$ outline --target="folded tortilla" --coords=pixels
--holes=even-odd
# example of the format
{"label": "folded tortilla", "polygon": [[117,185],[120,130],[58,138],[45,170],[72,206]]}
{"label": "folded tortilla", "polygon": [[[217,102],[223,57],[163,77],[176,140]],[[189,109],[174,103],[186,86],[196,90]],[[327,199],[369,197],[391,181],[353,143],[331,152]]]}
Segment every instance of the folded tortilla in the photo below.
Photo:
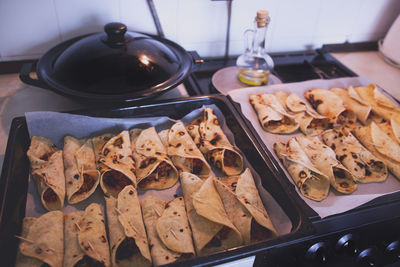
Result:
{"label": "folded tortilla", "polygon": [[355,91],[357,92],[361,99],[371,105],[373,112],[374,112],[389,121],[393,117],[400,116],[400,108],[395,104],[378,89],[375,84],[369,84],[368,86],[354,87]]}
{"label": "folded tortilla", "polygon": [[197,176],[183,171],[180,176],[183,194],[189,221],[193,234],[193,238],[197,254],[202,255],[208,254],[213,252],[231,248],[241,245],[243,241],[242,235],[230,220],[225,210],[221,199],[215,187],[212,177],[207,178],[204,182]]}
{"label": "folded tortilla", "polygon": [[273,133],[286,133],[286,134],[294,132],[298,129],[300,125],[295,119],[295,117],[287,112],[275,96],[271,94],[260,94],[256,95],[250,95],[249,99],[258,116],[260,122],[263,128],[267,131]]}
{"label": "folded tortilla", "polygon": [[329,178],[331,186],[339,192],[345,194],[349,194],[353,192],[357,189],[357,185],[354,180],[352,173],[336,159],[335,152],[329,147],[325,145],[316,137],[309,137],[304,136],[300,137],[296,137],[296,141],[297,141],[312,163],[315,167]]}
{"label": "folded tortilla", "polygon": [[197,175],[200,177],[208,177],[211,173],[211,169],[200,150],[198,148],[190,136],[182,122],[177,122],[168,130],[161,131],[159,134],[161,140],[167,147],[168,156],[172,159],[172,161],[179,172],[189,172]]}
{"label": "folded tortilla", "polygon": [[36,183],[37,187],[43,206],[49,211],[62,209],[64,205],[65,191],[65,181],[63,161],[63,154],[62,150],[57,150],[54,144],[49,139],[42,137],[33,136],[27,154],[31,163],[32,171],[32,176]]}
{"label": "folded tortilla", "polygon": [[311,162],[294,137],[292,138],[286,143],[278,142],[274,144],[274,150],[276,154],[286,168],[300,192],[303,196],[316,201],[321,201],[327,198],[329,192],[330,184],[329,178],[318,170]]}
{"label": "folded tortilla", "polygon": [[58,150],[57,148],[50,139],[44,137],[38,136],[34,136],[31,138],[31,142],[28,152],[27,150],[27,155],[29,159],[32,170],[38,169],[42,165],[46,164],[52,155]]}
{"label": "folded tortilla", "polygon": [[224,178],[214,179],[215,186],[220,196],[227,214],[229,218],[241,233],[245,244],[269,239],[278,235],[265,208],[259,195],[250,170],[248,168],[239,176],[233,176],[228,179]]}
{"label": "folded tortilla", "polygon": [[355,114],[351,110],[347,110],[344,105],[342,99],[334,93],[328,90],[316,88],[307,91],[304,96],[319,113],[330,118],[332,123],[338,123],[352,127],[353,127],[357,119]]}
{"label": "folded tortilla", "polygon": [[107,167],[107,166],[100,161],[100,160],[102,156],[102,150],[104,146],[111,138],[115,136],[115,135],[108,133],[107,134],[103,134],[103,135],[92,138],[92,142],[94,150],[96,163],[96,166],[102,176],[102,174],[106,171],[111,169]]}
{"label": "folded tortilla", "polygon": [[101,149],[102,150],[97,152],[98,156],[98,162],[103,163],[97,168],[101,171],[100,185],[104,193],[109,196],[117,197],[119,192],[127,185],[132,185],[136,188],[136,174],[135,176],[136,168],[135,163],[132,155],[132,151],[130,139],[128,131],[123,131],[119,134],[112,137],[102,145],[100,144],[105,141],[104,136],[93,140],[95,150]]}
{"label": "folded tortilla", "polygon": [[338,88],[331,88],[330,91],[334,92],[336,95],[340,97],[343,102],[344,107],[355,114],[358,120],[360,120],[363,124],[367,124],[371,114],[372,109],[371,105],[370,105],[361,99],[357,92],[356,92],[352,86],[351,86],[346,89]]}
{"label": "folded tortilla", "polygon": [[133,154],[136,164],[136,172],[138,187],[143,190],[150,189],[164,189],[172,187],[178,180],[178,172],[167,154],[167,150],[164,146],[154,127],[143,130],[139,129],[130,129],[130,136]]}
{"label": "folded tortilla", "polygon": [[230,175],[237,175],[241,173],[243,169],[243,158],[239,151],[232,146],[219,124],[217,116],[214,114],[214,110],[210,108],[205,108],[203,114],[203,118],[198,127],[194,124],[190,125],[186,128],[196,144],[200,143],[200,149],[210,161],[215,166],[229,176]]}
{"label": "folded tortilla", "polygon": [[143,221],[141,209],[136,189],[131,185],[124,188],[118,195],[117,199],[113,197],[105,197],[106,203],[106,210],[109,234],[110,239],[111,259],[112,266],[151,266],[152,262],[146,233]]}
{"label": "folded tortilla", "polygon": [[300,97],[293,93],[290,94],[282,91],[278,91],[274,93],[274,94],[281,104],[294,114],[296,120],[300,125],[300,129],[304,134],[312,136],[317,135],[321,133],[330,126],[330,119],[317,113],[309,104],[303,101]]}
{"label": "folded tortilla", "polygon": [[322,139],[328,146],[332,148],[336,155],[336,157],[353,175],[355,181],[362,183],[381,182],[387,179],[388,173],[386,164],[371,153],[349,132],[343,129],[333,129],[327,131],[322,134]]}
{"label": "folded tortilla", "polygon": [[353,131],[355,135],[366,148],[378,158],[385,163],[391,172],[400,180],[400,146],[397,142],[392,139],[382,130],[377,126],[375,122],[371,122],[370,126],[356,127]]}
{"label": "folded tortilla", "polygon": [[100,174],[96,167],[94,150],[91,140],[85,140],[83,139],[79,140],[71,136],[64,136],[63,160],[65,169],[64,173],[66,181],[66,187],[67,199],[70,204],[75,204],[88,198],[96,189],[100,179]]}
{"label": "folded tortilla", "polygon": [[385,132],[390,138],[399,144],[400,144],[400,124],[399,119],[398,119],[394,117],[390,120],[388,121],[384,120],[378,123],[377,124],[381,130]]}
{"label": "folded tortilla", "polygon": [[64,248],[64,267],[85,266],[110,266],[110,258],[108,241],[104,223],[104,217],[99,204],[93,203],[86,207],[85,211],[77,211],[64,215]]}
{"label": "folded tortilla", "polygon": [[142,201],[143,218],[145,223],[148,237],[151,249],[151,256],[155,265],[159,265],[166,264],[192,257],[195,254],[191,234],[191,230],[188,221],[183,198],[179,197],[169,202],[161,200],[153,196],[149,196]]}
{"label": "folded tortilla", "polygon": [[42,266],[47,264],[47,265],[55,267],[61,267],[63,263],[64,249],[63,224],[63,215],[61,211],[52,211],[42,215],[38,218],[26,217],[23,219],[21,236],[24,238],[20,242],[15,266],[20,267]]}

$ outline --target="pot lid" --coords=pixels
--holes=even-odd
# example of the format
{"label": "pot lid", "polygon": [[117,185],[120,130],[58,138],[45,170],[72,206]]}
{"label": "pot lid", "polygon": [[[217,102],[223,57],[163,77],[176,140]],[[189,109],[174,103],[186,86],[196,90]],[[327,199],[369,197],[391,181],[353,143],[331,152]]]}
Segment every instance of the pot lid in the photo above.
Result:
{"label": "pot lid", "polygon": [[174,43],[167,40],[136,32],[127,32],[127,27],[121,23],[110,23],[104,26],[105,32],[91,35],[78,40],[64,50],[51,64],[51,71],[47,72],[45,79],[54,87],[77,91],[86,95],[96,95],[105,97],[115,95],[125,95],[129,98],[133,98],[139,95],[143,95],[143,92],[164,90],[179,83],[190,70],[192,64],[188,62],[188,56],[185,50]]}

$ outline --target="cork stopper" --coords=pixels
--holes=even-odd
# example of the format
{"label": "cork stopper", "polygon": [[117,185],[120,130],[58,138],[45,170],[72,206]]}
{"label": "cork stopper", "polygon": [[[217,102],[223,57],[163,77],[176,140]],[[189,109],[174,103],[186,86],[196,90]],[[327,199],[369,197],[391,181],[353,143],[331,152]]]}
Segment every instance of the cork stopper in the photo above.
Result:
{"label": "cork stopper", "polygon": [[259,10],[258,9],[256,19],[258,29],[259,28],[265,27],[269,22],[269,14],[268,10]]}

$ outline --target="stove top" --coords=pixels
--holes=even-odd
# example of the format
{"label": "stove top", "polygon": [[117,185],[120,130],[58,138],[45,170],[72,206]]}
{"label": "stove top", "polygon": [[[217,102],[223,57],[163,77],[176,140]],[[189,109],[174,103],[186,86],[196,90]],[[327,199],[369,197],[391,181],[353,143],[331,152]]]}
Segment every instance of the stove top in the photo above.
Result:
{"label": "stove top", "polygon": [[[316,51],[293,53],[283,53],[271,54],[275,64],[275,69],[271,72],[284,83],[297,82],[315,79],[327,79],[345,77],[353,77],[357,75],[333,57],[327,52],[321,49]],[[235,66],[237,56],[233,56],[228,58],[208,58],[204,59],[204,62],[197,65],[191,77],[185,82],[185,86],[190,96],[191,95],[198,95],[219,93],[213,85],[211,81],[213,74],[220,69],[231,66]]]}

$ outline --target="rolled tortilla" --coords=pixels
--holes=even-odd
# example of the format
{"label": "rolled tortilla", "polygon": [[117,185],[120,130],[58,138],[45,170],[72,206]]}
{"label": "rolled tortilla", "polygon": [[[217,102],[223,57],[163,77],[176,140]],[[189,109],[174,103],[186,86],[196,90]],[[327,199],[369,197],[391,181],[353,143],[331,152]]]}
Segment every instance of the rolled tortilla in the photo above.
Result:
{"label": "rolled tortilla", "polygon": [[400,180],[400,146],[397,142],[392,139],[373,122],[369,126],[357,127],[353,130],[355,135],[366,148],[378,158],[385,163],[391,172]]}
{"label": "rolled tortilla", "polygon": [[96,189],[100,179],[100,174],[96,167],[94,149],[91,140],[85,140],[83,139],[79,140],[71,136],[64,136],[63,160],[65,169],[64,171],[66,182],[67,199],[70,204],[75,204],[88,198]]}
{"label": "rolled tortilla", "polygon": [[241,245],[243,241],[242,235],[229,219],[224,208],[222,201],[215,187],[212,177],[207,178],[204,182],[197,176],[183,171],[180,176],[185,203],[189,221],[193,234],[193,238],[197,254],[203,255],[222,250],[235,247]]}
{"label": "rolled tortilla", "polygon": [[229,218],[241,233],[245,244],[269,239],[278,236],[278,235],[265,208],[259,195],[250,170],[248,168],[239,176],[230,177],[230,179],[222,178],[218,179],[214,179],[215,186],[220,196],[227,214]]}
{"label": "rolled tortilla", "polygon": [[65,226],[64,231],[65,248],[64,253],[64,267],[85,266],[110,266],[110,258],[108,242],[104,222],[104,217],[100,207],[98,204],[94,203],[88,206],[84,211],[77,211],[64,215],[64,222]]}
{"label": "rolled tortilla", "polygon": [[328,197],[330,182],[328,177],[315,168],[307,156],[298,143],[295,138],[291,138],[287,144],[280,142],[274,143],[274,150],[276,154],[286,168],[300,192],[303,196],[316,201],[321,201]]}
{"label": "rolled tortilla", "polygon": [[278,91],[273,94],[280,100],[281,104],[294,114],[296,120],[300,125],[300,129],[304,134],[312,136],[317,135],[321,133],[330,126],[330,119],[317,113],[309,104],[303,101],[300,97],[293,93],[290,94],[282,91]]}
{"label": "rolled tortilla", "polygon": [[124,188],[118,195],[117,199],[110,197],[105,197],[106,203],[106,210],[109,234],[110,239],[111,259],[112,266],[151,266],[152,262],[145,229],[143,222],[142,214],[136,189],[131,185]]}
{"label": "rolled tortilla", "polygon": [[362,86],[354,88],[362,100],[366,102],[371,105],[373,112],[374,112],[389,121],[393,117],[400,116],[400,108],[395,104],[379,90],[375,84],[370,84],[367,86]]}
{"label": "rolled tortilla", "polygon": [[[117,197],[119,192],[127,185],[132,185],[136,188],[135,163],[132,155],[132,151],[130,139],[128,131],[123,131],[119,134],[111,138],[103,145],[99,154],[99,162],[105,165],[98,167],[101,171],[100,185],[104,193],[109,196]],[[101,140],[94,140],[95,144],[95,149],[99,149],[101,146]]]}
{"label": "rolled tortilla", "polygon": [[210,108],[205,108],[203,114],[203,120],[200,122],[197,133],[193,124],[187,127],[189,133],[193,138],[195,143],[199,142],[200,138],[200,149],[210,161],[215,166],[229,176],[230,175],[237,175],[241,173],[243,169],[243,158],[239,151],[232,146],[219,124],[217,116],[214,114],[214,110]]}
{"label": "rolled tortilla", "polygon": [[31,163],[32,171],[32,176],[36,183],[37,187],[43,206],[49,211],[62,209],[64,205],[65,191],[65,181],[63,161],[63,153],[61,150],[57,150],[53,143],[49,139],[35,136],[32,138],[30,147],[27,153]]}
{"label": "rolled tortilla", "polygon": [[24,238],[20,242],[15,266],[20,267],[42,266],[46,264],[50,266],[61,267],[63,263],[64,249],[63,224],[63,215],[61,211],[52,211],[42,215],[39,218],[27,217],[23,219],[21,236]]}
{"label": "rolled tortilla", "polygon": [[142,201],[142,206],[144,222],[146,226],[147,233],[151,246],[151,256],[155,265],[160,265],[174,262],[194,256],[194,252],[193,243],[184,204],[183,198],[179,197],[169,202],[164,201],[152,196],[149,196]]}
{"label": "rolled tortilla", "polygon": [[360,120],[363,124],[367,124],[372,110],[371,105],[362,100],[352,86],[351,86],[346,89],[338,88],[331,88],[330,91],[334,92],[343,102],[344,107],[345,106],[346,110],[349,110],[355,114],[358,120]]}
{"label": "rolled tortilla", "polygon": [[130,130],[130,136],[133,154],[136,164],[136,172],[138,187],[143,190],[150,189],[164,189],[172,187],[178,180],[178,172],[167,154],[167,150],[161,141],[154,127],[143,130],[139,129],[134,129]]}
{"label": "rolled tortilla", "polygon": [[353,175],[354,179],[358,182],[362,183],[381,182],[386,180],[388,173],[386,164],[372,154],[349,132],[343,129],[334,129],[326,131],[322,135],[322,139],[335,153],[337,158]]}
{"label": "rolled tortilla", "polygon": [[348,126],[353,127],[357,119],[355,114],[351,111],[346,109],[341,98],[334,93],[328,90],[316,88],[307,91],[304,95],[305,97],[317,111],[321,114],[330,118],[332,123],[340,123]]}
{"label": "rolled tortilla", "polygon": [[201,177],[208,177],[211,173],[211,169],[200,150],[198,148],[190,136],[182,122],[177,122],[168,130],[161,131],[159,134],[161,140],[167,147],[168,156],[172,159],[172,161],[179,172],[189,172],[197,175]]}
{"label": "rolled tortilla", "polygon": [[309,137],[303,136],[301,137],[296,137],[296,140],[299,144],[310,160],[313,165],[320,171],[328,177],[333,188],[334,188],[339,192],[345,194],[349,194],[353,192],[357,189],[357,185],[354,180],[352,173],[343,166],[336,158],[335,152],[329,147],[325,145],[316,137]]}
{"label": "rolled tortilla", "polygon": [[298,129],[300,125],[295,119],[295,117],[287,112],[275,96],[271,94],[261,94],[256,95],[250,95],[249,99],[258,116],[260,122],[263,128],[267,131],[273,133],[284,133],[286,134],[294,132]]}

